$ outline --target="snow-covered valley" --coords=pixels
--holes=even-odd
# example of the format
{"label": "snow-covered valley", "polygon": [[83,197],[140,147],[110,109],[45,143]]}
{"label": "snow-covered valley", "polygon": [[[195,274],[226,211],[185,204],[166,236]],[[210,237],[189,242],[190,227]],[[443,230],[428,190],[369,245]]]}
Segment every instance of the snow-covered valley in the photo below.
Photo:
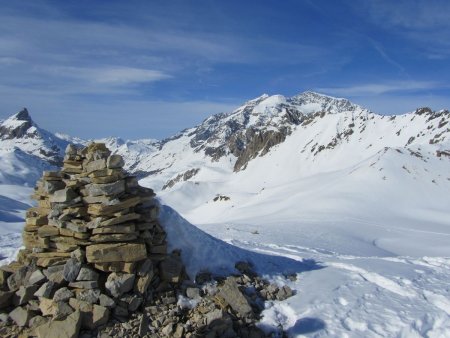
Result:
{"label": "snow-covered valley", "polygon": [[[211,117],[202,124],[161,142],[151,140],[131,141],[105,140],[110,148],[125,157],[127,168],[141,177],[141,184],[154,188],[163,205],[161,220],[172,239],[171,245],[183,248],[185,261],[191,273],[207,267],[215,271],[231,271],[237,258],[253,261],[258,271],[272,280],[287,284],[297,291],[293,298],[267,305],[260,324],[265,330],[281,327],[291,336],[328,337],[450,337],[450,187],[450,135],[448,111],[434,112],[425,109],[393,117],[374,114],[346,100],[331,98],[314,93],[305,93],[293,98],[263,96],[247,103],[232,113]],[[12,259],[21,242],[24,212],[31,203],[29,198],[35,178],[46,165],[45,155],[36,153],[41,139],[48,144],[50,136],[3,140],[1,158],[0,256],[4,262]],[[284,273],[297,273],[297,280],[285,279]],[[61,144],[66,140],[54,138]]]}

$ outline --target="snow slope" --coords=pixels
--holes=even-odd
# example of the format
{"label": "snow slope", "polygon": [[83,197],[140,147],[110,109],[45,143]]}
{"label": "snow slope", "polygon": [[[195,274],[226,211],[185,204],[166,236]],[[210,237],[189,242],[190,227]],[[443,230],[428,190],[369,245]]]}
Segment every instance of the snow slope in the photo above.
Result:
{"label": "snow slope", "polygon": [[[104,140],[113,151],[124,155],[128,169],[142,177],[141,183],[155,189],[163,205],[161,219],[173,248],[180,248],[191,276],[204,267],[218,273],[232,273],[235,260],[251,260],[259,272],[280,284],[288,283],[298,293],[286,301],[269,303],[260,324],[268,332],[280,326],[294,337],[450,337],[450,198],[450,127],[450,113],[422,108],[407,114],[392,116],[378,115],[348,101],[310,92],[290,97],[265,95],[249,101],[231,113],[212,116],[199,125],[162,141],[147,140],[125,141],[115,138]],[[4,207],[0,212],[1,256],[10,259],[20,244],[21,217],[29,201],[25,196],[31,192],[30,188],[0,184],[0,193]],[[29,161],[28,147],[5,152],[0,167],[0,179],[9,184],[22,184],[23,175],[33,181],[32,174],[42,169]],[[284,273],[297,273],[297,281],[285,280]]]}
{"label": "snow slope", "polygon": [[[143,179],[141,183],[161,189],[171,179],[176,183],[158,193],[162,201],[175,208],[189,221],[203,230],[236,246],[261,253],[278,255],[300,261],[311,260],[325,268],[302,272],[296,282],[287,282],[299,292],[295,297],[269,307],[261,324],[269,329],[280,325],[293,336],[332,337],[450,337],[450,290],[447,283],[450,272],[450,158],[437,152],[450,150],[449,111],[433,112],[425,109],[398,116],[381,116],[337,99],[315,97],[310,101],[309,93],[297,102],[299,123],[288,124],[290,129],[283,141],[251,158],[243,169],[235,170],[236,157],[230,148],[214,159],[199,146],[192,148],[192,142],[200,134],[214,135],[211,144],[227,149],[227,134],[230,130],[223,122],[229,120],[239,121],[241,128],[280,128],[286,99],[264,96],[248,103],[229,115],[205,121],[203,125],[183,132],[175,139],[162,145],[161,150],[146,163],[158,173]],[[193,177],[177,179],[189,169],[199,169]],[[330,100],[335,104],[334,108],[327,105]]]}

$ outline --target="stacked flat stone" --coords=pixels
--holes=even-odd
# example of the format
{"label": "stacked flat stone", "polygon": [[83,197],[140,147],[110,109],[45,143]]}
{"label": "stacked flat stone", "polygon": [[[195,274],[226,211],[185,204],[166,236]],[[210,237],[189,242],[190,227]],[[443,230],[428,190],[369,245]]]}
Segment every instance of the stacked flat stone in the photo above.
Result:
{"label": "stacked flat stone", "polygon": [[124,161],[120,155],[113,155],[103,143],[93,143],[81,149],[68,145],[62,171],[46,171],[37,184],[33,197],[38,205],[28,210],[23,235],[24,249],[20,251],[17,262],[0,268],[0,309],[11,307],[10,316],[18,326],[35,326],[37,336],[47,336],[55,328],[51,325],[61,325],[61,317],[91,329],[107,323],[111,312],[117,318],[125,318],[149,300],[153,293],[167,288],[182,281],[184,275],[181,260],[177,254],[167,255],[166,234],[158,222],[158,207],[152,190],[139,186],[136,177],[128,175],[123,169]]}

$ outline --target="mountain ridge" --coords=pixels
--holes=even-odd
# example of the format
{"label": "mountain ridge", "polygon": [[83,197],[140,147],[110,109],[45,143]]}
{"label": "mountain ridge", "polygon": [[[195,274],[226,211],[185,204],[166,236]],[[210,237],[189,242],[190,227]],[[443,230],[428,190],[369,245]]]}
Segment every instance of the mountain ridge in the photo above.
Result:
{"label": "mountain ridge", "polygon": [[[315,135],[310,135],[302,150],[312,152],[314,156],[327,152],[359,135],[359,142],[367,138],[367,130],[376,129],[378,124],[383,126],[378,133],[398,133],[396,139],[404,139],[403,146],[431,143],[436,145],[436,151],[445,151],[450,147],[444,145],[449,138],[449,114],[447,110],[433,111],[429,108],[418,108],[413,112],[388,116],[374,113],[344,98],[336,98],[311,91],[307,91],[290,97],[264,94],[248,101],[231,112],[212,115],[196,126],[189,128],[161,141],[151,139],[135,140],[124,140],[113,137],[101,140],[116,153],[125,157],[126,169],[142,178],[153,176],[165,176],[166,180],[159,188],[171,186],[177,175],[191,180],[199,172],[195,170],[202,166],[199,162],[216,163],[226,162],[226,167],[236,173],[246,169],[249,163],[257,157],[265,156],[272,148],[281,144],[294,133],[303,128],[305,136],[315,123],[320,125]],[[27,109],[23,110],[0,123],[0,151],[10,152],[16,147],[24,153],[39,159],[50,165],[59,165],[62,160],[62,153],[66,145],[70,142],[85,144],[90,141],[59,134],[53,134],[39,127],[32,119]],[[373,142],[380,143],[380,149],[385,146],[402,146],[398,141],[394,144],[380,142],[372,134]],[[398,130],[391,130],[394,125],[398,125]],[[409,133],[405,140],[401,134]],[[188,171],[197,173],[184,175]],[[191,157],[191,164],[186,157]]]}

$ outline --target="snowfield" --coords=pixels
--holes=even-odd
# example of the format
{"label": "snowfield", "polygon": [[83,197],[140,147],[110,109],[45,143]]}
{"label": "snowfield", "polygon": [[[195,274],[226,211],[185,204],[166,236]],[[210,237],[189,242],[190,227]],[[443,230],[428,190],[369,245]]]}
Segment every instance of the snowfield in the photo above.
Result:
{"label": "snowfield", "polygon": [[[264,95],[248,102],[231,113],[210,117],[200,125],[161,142],[153,140],[124,141],[112,138],[104,140],[115,152],[124,155],[127,169],[142,177],[140,183],[155,190],[162,206],[160,217],[172,249],[180,248],[190,276],[205,268],[221,274],[233,273],[235,261],[250,260],[258,272],[276,283],[289,285],[297,294],[284,301],[269,302],[260,323],[261,328],[269,332],[283,329],[292,337],[450,337],[450,156],[437,156],[442,151],[450,153],[450,115],[448,111],[432,112],[426,109],[393,117],[377,115],[344,99],[337,99],[315,93],[307,92],[291,98]],[[13,259],[21,244],[21,233],[25,211],[30,205],[31,186],[46,166],[36,151],[39,144],[34,137],[16,142],[8,138],[0,148],[0,262],[6,263]],[[289,127],[284,140],[272,146],[269,151],[256,153],[241,170],[235,170],[236,157],[230,149],[235,145],[230,141],[235,133],[261,136],[268,130],[280,132]],[[50,135],[44,131],[40,139],[50,144]],[[22,126],[11,118],[7,128]],[[296,281],[285,277],[295,273]]]}

